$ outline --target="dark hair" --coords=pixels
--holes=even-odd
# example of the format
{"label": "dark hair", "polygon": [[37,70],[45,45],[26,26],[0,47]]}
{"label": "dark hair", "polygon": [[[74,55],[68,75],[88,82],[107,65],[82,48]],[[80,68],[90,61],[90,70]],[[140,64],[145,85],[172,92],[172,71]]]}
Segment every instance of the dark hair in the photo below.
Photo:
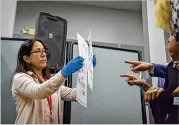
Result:
{"label": "dark hair", "polygon": [[[48,49],[44,43],[39,39],[36,39],[32,40],[28,40],[23,43],[20,47],[17,58],[17,63],[16,70],[15,68],[14,74],[17,73],[21,72],[26,73],[28,71],[30,71],[34,73],[35,74],[34,70],[32,69],[31,65],[24,61],[23,57],[24,55],[29,56],[30,56],[30,53],[32,49],[34,42],[37,41],[41,43],[47,51],[47,49]],[[50,78],[50,71],[48,67],[48,64],[42,71],[43,78],[44,77],[48,79]],[[48,53],[47,58],[47,62],[48,60],[50,55]]]}
{"label": "dark hair", "polygon": [[176,42],[179,43],[179,32],[175,32],[177,33],[171,33],[171,35],[175,37]]}

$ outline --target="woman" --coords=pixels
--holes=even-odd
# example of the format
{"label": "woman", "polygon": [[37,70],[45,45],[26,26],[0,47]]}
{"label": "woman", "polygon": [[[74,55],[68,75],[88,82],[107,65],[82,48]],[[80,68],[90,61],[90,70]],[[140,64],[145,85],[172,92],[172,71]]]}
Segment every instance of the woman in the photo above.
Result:
{"label": "woman", "polygon": [[[70,101],[76,101],[76,94],[75,89],[69,88],[62,85],[68,76],[82,68],[84,59],[79,56],[72,60],[60,71],[52,77],[49,71],[47,64],[48,59],[49,55],[48,50],[44,43],[40,40],[30,40],[23,43],[20,48],[18,54],[17,65],[13,79],[12,84],[12,94],[16,104],[17,116],[15,123],[20,124],[59,124],[61,120],[60,121],[61,105],[61,100]],[[96,59],[97,58],[93,57],[93,66],[97,65],[96,64]]]}

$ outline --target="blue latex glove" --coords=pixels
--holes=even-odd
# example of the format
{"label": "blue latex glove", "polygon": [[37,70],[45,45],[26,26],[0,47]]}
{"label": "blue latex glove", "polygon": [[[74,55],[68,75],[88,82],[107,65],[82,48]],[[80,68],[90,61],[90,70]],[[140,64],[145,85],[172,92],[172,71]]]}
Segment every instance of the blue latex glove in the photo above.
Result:
{"label": "blue latex glove", "polygon": [[66,78],[70,76],[70,74],[71,76],[73,72],[74,73],[83,67],[83,61],[84,61],[83,57],[77,56],[77,57],[73,59],[69,62],[68,63],[65,67],[63,67],[61,72],[64,78]]}
{"label": "blue latex glove", "polygon": [[93,61],[92,59],[93,63],[93,68],[97,67],[96,66],[96,57],[97,56],[93,55]]}

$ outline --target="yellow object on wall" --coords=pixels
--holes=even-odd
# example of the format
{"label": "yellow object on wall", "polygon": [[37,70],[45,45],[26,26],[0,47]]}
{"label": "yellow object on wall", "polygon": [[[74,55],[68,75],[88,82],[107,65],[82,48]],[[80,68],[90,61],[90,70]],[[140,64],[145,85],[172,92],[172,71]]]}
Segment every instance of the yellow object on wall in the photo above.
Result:
{"label": "yellow object on wall", "polygon": [[170,0],[155,0],[156,17],[156,26],[163,29],[164,30],[170,33],[172,32],[171,21],[172,12],[170,4]]}
{"label": "yellow object on wall", "polygon": [[29,35],[34,36],[35,34],[35,29],[24,28],[23,31],[23,33]]}

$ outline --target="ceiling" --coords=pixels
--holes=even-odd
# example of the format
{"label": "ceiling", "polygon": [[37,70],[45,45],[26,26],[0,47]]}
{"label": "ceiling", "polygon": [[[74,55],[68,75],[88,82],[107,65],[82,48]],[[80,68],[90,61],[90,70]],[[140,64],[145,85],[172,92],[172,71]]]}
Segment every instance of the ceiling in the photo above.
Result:
{"label": "ceiling", "polygon": [[[63,1],[63,3],[76,4],[89,5],[98,7],[102,7],[114,9],[127,10],[136,11],[140,11],[141,13],[142,8],[141,1],[127,1],[129,0],[123,1],[78,1],[73,0],[69,1]],[[62,3],[62,0],[17,0],[20,1],[61,1]]]}

